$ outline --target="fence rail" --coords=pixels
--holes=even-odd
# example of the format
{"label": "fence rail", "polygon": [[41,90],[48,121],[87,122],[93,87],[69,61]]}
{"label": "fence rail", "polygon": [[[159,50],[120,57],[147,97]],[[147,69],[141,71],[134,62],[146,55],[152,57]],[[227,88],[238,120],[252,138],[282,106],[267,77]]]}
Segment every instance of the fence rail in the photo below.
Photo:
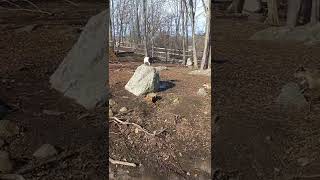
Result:
{"label": "fence rail", "polygon": [[[176,63],[181,63],[183,60],[183,50],[181,49],[172,49],[161,47],[153,47],[153,49],[151,49],[152,56],[157,58],[161,60],[162,61]],[[119,47],[123,49],[127,49],[127,50],[135,53],[138,54],[144,55],[144,45],[142,44],[136,44],[125,42],[121,42]],[[189,56],[191,59],[192,55],[192,51],[189,49],[185,51],[185,55],[188,59]],[[198,61],[200,61],[203,51],[198,51],[197,53]],[[109,45],[111,46],[112,45],[112,41],[109,41]],[[116,43],[116,48],[118,45],[118,43]]]}

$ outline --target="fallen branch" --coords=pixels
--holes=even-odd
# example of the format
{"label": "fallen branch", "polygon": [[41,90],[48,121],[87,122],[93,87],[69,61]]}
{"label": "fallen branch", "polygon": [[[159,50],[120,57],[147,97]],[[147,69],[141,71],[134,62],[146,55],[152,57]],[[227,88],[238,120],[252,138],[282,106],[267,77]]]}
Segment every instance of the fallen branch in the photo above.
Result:
{"label": "fallen branch", "polygon": [[26,179],[22,176],[17,174],[1,174],[0,177],[1,180],[24,180]]}
{"label": "fallen branch", "polygon": [[120,120],[116,117],[109,117],[115,120],[117,122],[124,125],[132,125],[136,127],[147,134],[151,136],[155,136],[161,134],[165,129],[162,130],[158,132],[154,131],[153,133],[148,132],[147,130],[143,128],[139,125],[135,123],[127,122],[122,121]]}
{"label": "fallen branch", "polygon": [[77,7],[79,6],[79,5],[69,0],[63,0]]}
{"label": "fallen branch", "polygon": [[128,166],[134,167],[138,166],[134,163],[127,162],[115,160],[109,157],[109,162],[112,164],[116,164]]}
{"label": "fallen branch", "polygon": [[0,5],[0,9],[6,10],[9,11],[23,11],[34,12],[41,13],[45,14],[52,15],[52,13],[40,10],[25,9],[23,8],[5,8],[1,6]]}
{"label": "fallen branch", "polygon": [[290,179],[294,179],[299,178],[300,180],[300,178],[304,179],[309,178],[320,178],[320,174],[316,174],[312,175],[307,175],[295,176]]}

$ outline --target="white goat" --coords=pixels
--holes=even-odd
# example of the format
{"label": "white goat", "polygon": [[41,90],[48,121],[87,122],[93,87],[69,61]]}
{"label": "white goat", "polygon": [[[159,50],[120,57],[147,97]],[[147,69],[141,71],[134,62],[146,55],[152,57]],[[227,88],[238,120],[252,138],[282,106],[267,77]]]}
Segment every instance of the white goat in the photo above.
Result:
{"label": "white goat", "polygon": [[150,66],[150,61],[149,60],[150,58],[149,57],[145,57],[144,60],[144,64],[146,64]]}

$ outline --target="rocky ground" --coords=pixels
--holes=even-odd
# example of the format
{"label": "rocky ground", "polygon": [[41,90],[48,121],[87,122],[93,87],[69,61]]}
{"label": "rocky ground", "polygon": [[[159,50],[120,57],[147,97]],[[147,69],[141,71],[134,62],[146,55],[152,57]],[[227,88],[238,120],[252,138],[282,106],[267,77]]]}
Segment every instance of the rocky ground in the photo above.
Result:
{"label": "rocky ground", "polygon": [[[88,111],[54,90],[50,89],[49,78],[61,62],[76,41],[83,27],[89,18],[105,9],[105,2],[78,2],[78,7],[66,2],[50,2],[35,2],[40,9],[51,14],[44,13],[21,11],[11,11],[1,10],[0,15],[0,35],[2,39],[0,43],[0,76],[1,80],[0,91],[0,99],[13,109],[0,122],[1,149],[0,168],[4,173],[14,173],[22,175],[26,179],[107,179],[107,135],[106,113],[105,108]],[[24,4],[19,4],[24,7],[33,8]],[[45,146],[35,153],[43,144]]]}
{"label": "rocky ground", "polygon": [[[127,178],[130,179],[210,179],[210,170],[211,130],[211,103],[210,86],[203,87],[204,84],[210,84],[210,77],[206,76],[187,74],[191,71],[187,68],[178,65],[157,63],[152,66],[166,66],[167,70],[160,71],[160,79],[168,85],[166,89],[156,93],[159,98],[153,103],[149,100],[142,97],[137,97],[124,89],[125,85],[133,74],[135,70],[143,61],[143,57],[135,55],[131,56],[119,57],[117,63],[113,63],[109,64],[109,71],[110,77],[109,82],[112,96],[110,105],[113,116],[122,120],[138,124],[148,132],[145,132],[132,125],[123,125],[114,121],[114,118],[110,118],[109,125],[109,155],[112,159],[134,163],[140,166],[134,167],[110,164],[110,178],[115,179]],[[158,135],[154,136],[149,134],[155,131]]]}
{"label": "rocky ground", "polygon": [[300,64],[309,67],[318,67],[320,47],[316,45],[312,46],[306,46],[302,43],[278,41],[254,41],[248,40],[253,34],[268,27],[261,22],[240,18],[216,17],[214,27],[214,70],[213,83],[214,111],[219,117],[216,124],[213,146],[213,166],[215,179],[239,179],[243,180],[254,179],[319,179],[320,158],[320,135],[319,106],[315,104],[315,109],[309,113],[307,109],[295,110],[282,110],[274,103],[280,93],[283,86],[290,82],[297,82],[293,75]]}

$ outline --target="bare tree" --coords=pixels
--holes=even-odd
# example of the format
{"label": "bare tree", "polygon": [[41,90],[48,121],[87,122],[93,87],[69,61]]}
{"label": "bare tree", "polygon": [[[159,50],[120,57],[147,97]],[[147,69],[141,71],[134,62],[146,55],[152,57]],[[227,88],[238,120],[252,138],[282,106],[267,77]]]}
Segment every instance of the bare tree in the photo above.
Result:
{"label": "bare tree", "polygon": [[228,12],[231,13],[241,13],[243,8],[244,2],[244,0],[233,0],[232,2],[227,9]]}
{"label": "bare tree", "polygon": [[291,27],[295,27],[297,25],[297,21],[301,5],[301,0],[292,0],[288,1],[287,20],[287,26]]}
{"label": "bare tree", "polygon": [[194,68],[198,69],[198,63],[196,49],[195,31],[195,13],[194,4],[193,0],[189,0],[189,15],[191,20],[192,32],[192,42],[193,58]]}
{"label": "bare tree", "polygon": [[148,57],[149,57],[148,42],[148,38],[147,23],[147,0],[143,0],[143,7],[144,23],[144,42],[145,56]]}
{"label": "bare tree", "polygon": [[270,24],[268,25],[272,25],[279,26],[280,24],[279,20],[278,7],[278,2],[279,4],[278,0],[267,0],[268,11],[268,15],[265,21],[265,23]]}
{"label": "bare tree", "polygon": [[183,5],[183,0],[181,0],[180,3],[181,7],[181,11],[182,23],[181,22],[182,26],[182,41],[183,57],[183,63],[185,66],[186,62],[186,44],[185,33],[186,35],[185,30],[186,32],[185,25],[185,15]]}
{"label": "bare tree", "polygon": [[312,6],[311,17],[310,22],[311,24],[315,24],[319,22],[320,14],[320,0],[312,0]]}
{"label": "bare tree", "polygon": [[201,69],[205,69],[208,68],[209,54],[210,56],[211,48],[211,37],[210,33],[211,17],[211,0],[207,0],[207,6],[204,1],[205,0],[202,0],[203,5],[205,10],[206,16],[206,26],[205,43],[201,64]]}

